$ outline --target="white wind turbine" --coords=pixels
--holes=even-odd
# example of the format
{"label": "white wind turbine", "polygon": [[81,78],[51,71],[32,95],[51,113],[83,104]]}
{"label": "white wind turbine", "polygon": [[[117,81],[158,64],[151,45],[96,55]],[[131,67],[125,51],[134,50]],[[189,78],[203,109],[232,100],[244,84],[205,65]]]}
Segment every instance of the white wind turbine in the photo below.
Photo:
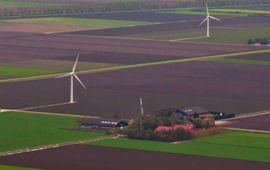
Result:
{"label": "white wind turbine", "polygon": [[79,54],[77,54],[77,57],[75,63],[73,67],[72,72],[69,73],[58,77],[57,78],[67,77],[70,76],[70,99],[69,103],[75,103],[74,98],[74,78],[78,80],[77,81],[86,89],[86,87],[78,77],[75,73],[76,68],[79,57]]}
{"label": "white wind turbine", "polygon": [[206,2],[206,6],[207,16],[206,17],[199,26],[200,26],[206,22],[207,22],[207,35],[205,36],[210,37],[210,19],[216,20],[220,22],[223,22],[221,20],[217,18],[210,15],[209,12],[208,5]]}

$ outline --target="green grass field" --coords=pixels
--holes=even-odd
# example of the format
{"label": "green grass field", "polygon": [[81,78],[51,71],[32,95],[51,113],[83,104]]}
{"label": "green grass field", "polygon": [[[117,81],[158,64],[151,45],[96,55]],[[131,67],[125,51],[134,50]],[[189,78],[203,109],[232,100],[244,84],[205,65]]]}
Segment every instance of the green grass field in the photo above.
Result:
{"label": "green grass field", "polygon": [[3,6],[8,6],[25,7],[56,7],[67,6],[67,4],[61,3],[44,2],[37,2],[25,1],[9,0],[0,0],[0,5]]}
{"label": "green grass field", "polygon": [[226,131],[225,133],[217,135],[201,138],[196,139],[177,144],[161,142],[151,141],[135,140],[123,138],[119,139],[112,139],[88,143],[94,145],[121,148],[161,152],[174,153],[194,155],[205,156],[217,157],[224,158],[230,158],[244,160],[261,161],[270,163],[270,144],[269,146],[270,138],[270,134],[263,134],[246,132],[232,131]]}
{"label": "green grass field", "polygon": [[211,31],[210,32],[211,36],[210,38],[206,38],[206,26],[204,25],[202,26],[197,28],[186,30],[157,32],[149,33],[135,34],[125,35],[125,37],[143,38],[146,39],[167,40],[183,40],[199,42],[218,43],[237,43],[246,44],[249,39],[269,37],[270,33],[270,28],[269,30],[267,26],[257,25],[259,26],[254,26],[254,25],[247,28],[233,27],[234,26],[228,27],[210,27]]}
{"label": "green grass field", "polygon": [[222,9],[223,8],[217,9],[219,8],[213,8],[215,9],[210,9],[212,12],[217,13],[235,14],[244,15],[244,16],[247,15],[258,14],[269,15],[270,13],[270,11],[264,10],[255,10],[239,9],[230,9],[226,8]]}
{"label": "green grass field", "polygon": [[[38,60],[31,60],[19,62],[7,63],[2,63],[0,66],[0,79],[14,78],[21,77],[27,77],[45,75],[67,72],[71,71],[72,68],[75,61],[59,60],[58,60],[36,59]],[[117,66],[116,64],[105,63],[89,62],[79,62],[78,64],[77,71],[97,69],[110,67]]]}
{"label": "green grass field", "polygon": [[216,27],[212,28],[211,35],[211,37],[209,38],[199,39],[194,41],[204,42],[219,43],[242,43],[246,44],[249,39],[252,38],[262,38],[269,37],[270,33],[270,29],[267,28],[267,26],[252,26],[248,28],[239,28],[227,27],[229,28]]}
{"label": "green grass field", "polygon": [[23,77],[39,75],[43,75],[55,73],[55,71],[46,69],[27,68],[18,67],[8,66],[0,66],[0,78],[4,78],[17,77]]}
{"label": "green grass field", "polygon": [[40,115],[27,113],[9,112],[0,113],[0,152],[10,151],[20,149],[45,145],[52,144],[74,141],[82,139],[88,139],[96,137],[106,135],[102,132],[89,132],[83,131],[67,130],[67,128],[73,128],[76,124],[76,118],[64,116]]}
{"label": "green grass field", "polygon": [[36,170],[34,169],[30,168],[16,167],[12,166],[0,165],[0,170]]}
{"label": "green grass field", "polygon": [[34,18],[20,19],[4,20],[7,22],[19,22],[32,23],[51,24],[58,24],[71,25],[75,25],[90,26],[94,28],[99,28],[114,27],[133,26],[149,24],[151,24],[150,22],[136,21],[120,20],[100,19],[79,18],[64,17],[45,17],[41,18]]}
{"label": "green grass field", "polygon": [[221,59],[209,60],[207,61],[220,62],[232,63],[239,64],[248,64],[263,65],[270,65],[270,61],[268,60],[253,60],[247,59],[231,58],[219,58]]}
{"label": "green grass field", "polygon": [[[180,8],[169,11],[165,11],[164,13],[180,14],[191,15],[206,15],[206,12],[204,7],[200,8]],[[246,16],[249,14],[247,13],[242,13],[235,11],[237,12],[233,12],[233,8],[232,10],[220,10],[220,12],[218,8],[217,10],[215,9],[210,9],[211,15],[218,16]]]}

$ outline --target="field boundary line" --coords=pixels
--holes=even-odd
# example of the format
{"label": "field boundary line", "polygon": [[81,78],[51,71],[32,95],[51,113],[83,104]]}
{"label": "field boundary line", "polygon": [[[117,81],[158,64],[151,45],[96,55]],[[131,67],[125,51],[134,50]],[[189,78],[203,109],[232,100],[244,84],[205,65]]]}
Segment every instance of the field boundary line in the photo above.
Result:
{"label": "field boundary line", "polygon": [[168,40],[171,42],[183,41],[187,40],[200,39],[209,38],[206,36],[200,36],[198,37],[192,37],[188,38],[176,39]]}
{"label": "field boundary line", "polygon": [[222,126],[223,129],[237,131],[249,132],[256,133],[270,134],[270,131],[260,130],[249,129],[237,128],[223,127]]}
{"label": "field boundary line", "polygon": [[76,32],[85,31],[92,31],[96,30],[111,29],[123,28],[127,28],[139,26],[145,26],[158,25],[163,23],[157,22],[147,22],[149,23],[136,24],[138,25],[134,24],[130,23],[130,24],[123,26],[114,26],[94,28],[84,28],[75,30],[59,31],[51,32],[47,32],[41,33],[46,35],[55,34],[64,34],[62,33],[67,34]]}
{"label": "field boundary line", "polygon": [[[265,49],[261,50],[251,50],[242,52],[232,53],[223,54],[198,57],[188,58],[183,58],[171,60],[167,60],[154,62],[135,64],[118,66],[96,69],[84,70],[76,72],[78,74],[91,74],[104,72],[108,72],[112,71],[129,69],[145,67],[161,65],[179,63],[185,62],[200,61],[211,59],[229,57],[245,55],[250,54],[256,54],[270,52],[270,49]],[[52,74],[36,76],[17,78],[0,80],[0,83],[15,82],[25,81],[36,80],[51,78],[64,74],[65,73],[58,73],[56,74]]]}
{"label": "field boundary line", "polygon": [[270,114],[270,110],[266,110],[264,111],[260,111],[251,113],[243,114],[237,116],[233,118],[224,119],[225,121],[234,120],[245,118],[253,117],[258,116],[266,115]]}
{"label": "field boundary line", "polygon": [[[132,40],[142,40],[147,41],[164,42],[169,42],[173,43],[175,41],[168,40],[156,39],[146,38],[134,37],[116,36],[108,36],[102,35],[104,36],[98,35],[88,35],[72,34],[72,32],[71,31],[69,35],[68,31],[67,33],[59,34],[60,35],[68,36],[85,37],[92,37],[96,38],[113,39]],[[181,43],[198,44],[206,44],[215,45],[232,46],[251,46],[251,45],[240,43],[227,43],[209,42],[205,42],[187,41],[181,41]]]}
{"label": "field boundary line", "polygon": [[80,118],[88,118],[97,119],[102,118],[98,116],[82,115],[72,114],[64,113],[60,113],[46,112],[36,111],[28,110],[12,109],[0,109],[0,115],[1,113],[10,112],[15,112],[24,113],[31,114],[44,115],[59,116],[71,117]]}
{"label": "field boundary line", "polygon": [[91,142],[99,141],[109,139],[118,138],[118,136],[112,135],[108,135],[110,136],[105,136],[94,138],[93,138],[82,140],[73,141],[69,142],[54,144],[40,146],[28,148],[20,149],[12,151],[2,152],[0,152],[0,157],[24,153],[37,151],[49,149],[53,148],[57,148],[65,146],[81,144]]}

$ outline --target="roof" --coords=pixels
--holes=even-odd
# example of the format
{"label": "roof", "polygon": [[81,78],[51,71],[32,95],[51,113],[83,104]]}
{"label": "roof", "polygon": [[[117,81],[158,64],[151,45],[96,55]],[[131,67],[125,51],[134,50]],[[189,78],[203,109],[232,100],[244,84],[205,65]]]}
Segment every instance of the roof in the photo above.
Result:
{"label": "roof", "polygon": [[202,108],[197,106],[192,106],[194,107],[182,107],[178,109],[179,111],[187,115],[194,115],[195,113],[200,114],[206,113],[209,111],[207,111]]}
{"label": "roof", "polygon": [[187,124],[185,125],[181,125],[167,126],[158,126],[155,130],[155,132],[159,132],[163,131],[167,132],[165,131],[171,131],[176,130],[181,128],[186,130],[188,131],[192,131],[194,128],[195,127],[191,124]]}
{"label": "roof", "polygon": [[122,119],[118,120],[110,119],[90,119],[86,121],[81,124],[81,126],[101,126],[112,127],[116,127],[120,125],[121,124],[126,124],[127,126],[128,122],[128,121]]}
{"label": "roof", "polygon": [[198,116],[201,118],[214,118],[215,116],[216,115],[212,114],[208,113],[210,114],[205,114]]}

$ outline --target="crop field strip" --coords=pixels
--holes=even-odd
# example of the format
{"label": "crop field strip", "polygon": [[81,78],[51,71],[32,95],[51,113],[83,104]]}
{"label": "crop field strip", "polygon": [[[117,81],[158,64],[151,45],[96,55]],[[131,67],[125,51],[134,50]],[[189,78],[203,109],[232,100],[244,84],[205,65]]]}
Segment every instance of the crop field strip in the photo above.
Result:
{"label": "crop field strip", "polygon": [[[247,113],[256,111],[270,109],[267,100],[268,79],[262,78],[267,75],[269,71],[268,67],[264,66],[246,65],[235,65],[224,63],[200,62],[185,62],[134,69],[113,71],[104,73],[79,75],[89,89],[87,91],[76,86],[76,97],[78,103],[71,105],[65,105],[33,109],[37,111],[68,114],[71,113],[80,115],[101,116],[110,117],[115,113],[128,118],[132,117],[137,114],[134,110],[137,110],[137,98],[142,96],[145,100],[145,109],[147,113],[159,111],[163,106],[196,105],[216,111],[243,113]],[[69,79],[46,79],[40,80],[1,84],[1,93],[6,99],[1,101],[1,107],[5,109],[18,109],[53,104],[67,101],[69,97]],[[17,102],[12,99],[15,97],[22,102]],[[31,93],[22,89],[29,89],[31,86]],[[242,77],[241,82],[239,77]],[[168,82],[174,82],[173,84]]]}
{"label": "crop field strip", "polygon": [[[219,57],[221,60],[225,57],[230,57],[242,55],[251,54],[257,54],[269,52],[270,50],[258,50],[256,51],[252,51],[236,53],[219,55],[200,57],[188,58],[162,61],[152,62],[149,63],[135,64],[126,65],[109,67],[94,69],[87,69],[79,71],[77,71],[77,74],[91,74],[95,73],[108,72],[112,71],[129,69],[138,68],[161,65],[178,63],[187,62],[199,61],[210,60],[218,61]],[[33,80],[43,79],[55,77],[60,75],[64,73],[56,73],[54,74],[41,75],[33,76],[29,76],[29,74],[28,73],[28,77],[16,78],[6,79],[0,80],[0,83],[15,82]]]}
{"label": "crop field strip", "polygon": [[270,63],[270,53],[260,53],[256,54],[250,54],[246,55],[236,56],[225,58],[212,59],[206,60],[205,61],[222,62],[226,63],[243,64],[247,64],[264,65],[269,65]]}
{"label": "crop field strip", "polygon": [[244,117],[240,119],[236,119],[228,120],[228,124],[224,125],[224,127],[233,128],[244,130],[246,129],[251,131],[253,130],[254,132],[259,131],[257,132],[262,131],[270,133],[269,121],[270,117],[269,113],[268,111],[268,115],[266,111],[266,114],[258,115],[259,116]]}
{"label": "crop field strip", "polygon": [[[236,168],[249,170],[250,169],[258,168],[261,170],[265,170],[269,169],[269,164],[259,162],[238,160],[219,158],[199,156],[194,156],[182,154],[175,154],[154,152],[135,150],[131,150],[115,148],[101,147],[86,145],[74,145],[70,146],[66,146],[59,148],[50,149],[46,150],[20,154],[3,157],[0,161],[2,163],[20,166],[24,166],[43,169],[90,169],[94,170],[103,169],[119,169],[119,162],[128,169],[133,170],[141,169],[142,170],[154,169],[158,170],[162,170],[167,168],[172,169],[179,167],[179,160],[181,163],[181,167],[187,169],[200,169],[204,168],[210,170],[216,170],[222,166],[224,170]],[[177,145],[168,143],[163,144],[175,148],[182,144]],[[152,148],[160,145],[153,142]],[[126,140],[119,139],[120,144]],[[139,141],[140,144],[146,142],[148,141]],[[128,140],[127,139],[127,144],[133,143]],[[137,147],[139,143],[135,143],[135,147]],[[106,164],[100,164],[100,162],[106,162]],[[88,154],[90,153],[96,153],[94,154]],[[195,165],[194,162],[198,162]],[[112,141],[108,141],[108,143]]]}
{"label": "crop field strip", "polygon": [[[76,54],[75,48],[79,48],[87,62],[83,67],[85,71],[80,73],[87,73],[132,68],[163,64],[170,63],[199,60],[204,58],[191,59],[188,57],[194,57],[198,56],[209,55],[208,57],[222,57],[220,56],[210,56],[209,54],[231,53],[241,51],[257,51],[248,53],[257,53],[261,52],[255,50],[268,49],[263,47],[251,47],[247,46],[223,45],[207,44],[185,43],[157,41],[132,40],[108,38],[91,37],[82,37],[66,35],[52,35],[50,36],[36,36],[32,37],[16,38],[0,42],[0,43],[5,50],[2,51],[4,58],[0,59],[1,61],[10,60],[10,64],[6,66],[2,64],[2,66],[9,67],[16,70],[16,65],[22,68],[27,65],[27,62],[23,63],[25,59],[32,59],[28,62],[33,62],[42,69],[46,69],[51,68],[50,63],[54,63],[55,66],[58,61],[52,61],[58,58],[60,66],[61,65],[66,62],[66,58],[70,64],[71,60],[70,52]],[[126,63],[129,65],[118,66],[114,63],[113,65],[105,62],[114,62],[113,57],[117,57],[121,65]],[[190,47],[194,45],[201,49],[196,53],[189,51]],[[135,60],[135,64],[129,64],[132,58],[138,54],[141,59]],[[205,51],[207,47],[211,47],[212,51]],[[40,50],[29,53],[29,50],[36,49]],[[41,78],[44,76],[35,76],[29,79],[36,78]],[[115,48],[111,48],[111,41],[113,41]],[[47,55],[46,50],[51,50],[51,53]],[[13,80],[24,80],[24,78],[20,79],[10,79]],[[93,59],[94,63],[87,63],[91,62],[91,58]],[[181,58],[189,58],[186,60],[181,60]],[[161,50],[151,50],[158,48]],[[95,63],[98,59],[100,63]],[[115,55],[110,58],[109,55]],[[53,74],[50,76],[54,76],[58,74]],[[51,77],[46,75],[43,77]],[[19,53],[21,57],[18,58]],[[38,62],[40,58],[40,64],[39,64]],[[62,72],[65,70],[58,70]],[[66,43],[63,45],[64,40]],[[41,64],[42,63],[45,61],[45,64]],[[92,72],[89,68],[93,69]],[[60,46],[57,48],[54,46]],[[121,50],[121,55],[119,54]],[[9,66],[14,66],[13,68]]]}
{"label": "crop field strip", "polygon": [[[201,36],[204,34],[204,27],[198,27],[198,25],[203,18],[203,16],[198,16],[198,19],[194,21],[190,21],[188,20],[184,22],[180,22],[164,23],[146,26],[137,26],[130,28],[116,28],[84,31],[72,32],[70,34],[87,35],[114,36],[131,37],[143,38],[156,39],[172,39],[171,37],[175,37],[174,39],[181,39],[185,34],[185,30],[192,30],[193,33],[199,32]],[[241,42],[242,43],[247,41],[249,33],[253,33],[252,37],[255,36],[263,35],[268,33],[266,29],[262,29],[266,22],[267,24],[268,17],[264,16],[250,16],[248,17],[229,17],[221,18],[223,22],[222,23],[214,22],[211,24],[214,31],[214,35],[217,34],[218,38],[211,38],[204,41],[209,42],[225,42],[229,43],[233,42],[237,43]],[[233,40],[231,35],[229,40],[220,37],[223,35],[218,36],[220,33],[221,35],[224,30],[226,35],[226,29],[231,30],[238,31],[238,34],[241,33],[240,27],[242,29],[243,33],[237,36],[241,40],[237,40],[235,37]],[[247,29],[243,29],[243,25],[238,23],[240,22],[251,27],[251,30]],[[193,37],[191,34],[189,38]]]}

